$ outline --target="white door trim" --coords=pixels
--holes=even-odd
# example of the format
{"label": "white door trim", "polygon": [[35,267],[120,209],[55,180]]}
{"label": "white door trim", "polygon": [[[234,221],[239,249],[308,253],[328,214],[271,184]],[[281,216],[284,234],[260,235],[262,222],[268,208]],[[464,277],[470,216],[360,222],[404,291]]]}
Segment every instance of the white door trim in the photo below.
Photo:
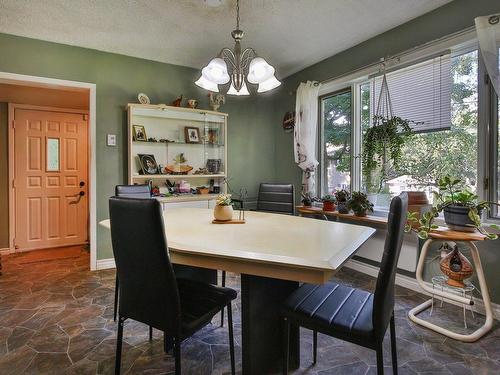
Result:
{"label": "white door trim", "polygon": [[[96,85],[92,83],[81,82],[18,74],[6,72],[0,72],[0,83],[12,84],[16,85],[41,87],[80,91],[89,91],[89,195],[90,200],[89,204],[90,232],[90,269],[95,271],[97,267],[96,244],[97,219],[96,210]],[[14,161],[9,161],[9,181],[10,185],[9,194],[9,216],[13,211],[12,178],[13,169],[11,164]],[[13,228],[9,227],[9,248],[13,251]],[[9,148],[13,146],[9,138]]]}

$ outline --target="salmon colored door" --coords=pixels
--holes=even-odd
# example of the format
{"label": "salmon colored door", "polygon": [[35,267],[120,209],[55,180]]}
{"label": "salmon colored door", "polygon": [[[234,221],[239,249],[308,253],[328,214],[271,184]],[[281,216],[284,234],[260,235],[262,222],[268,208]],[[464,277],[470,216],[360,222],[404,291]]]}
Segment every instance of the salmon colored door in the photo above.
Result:
{"label": "salmon colored door", "polygon": [[71,113],[34,109],[26,109],[15,107],[14,112],[14,167],[15,217],[15,245],[20,251],[80,244],[88,242],[88,199],[87,195],[88,167],[88,133],[87,115],[80,113]]}

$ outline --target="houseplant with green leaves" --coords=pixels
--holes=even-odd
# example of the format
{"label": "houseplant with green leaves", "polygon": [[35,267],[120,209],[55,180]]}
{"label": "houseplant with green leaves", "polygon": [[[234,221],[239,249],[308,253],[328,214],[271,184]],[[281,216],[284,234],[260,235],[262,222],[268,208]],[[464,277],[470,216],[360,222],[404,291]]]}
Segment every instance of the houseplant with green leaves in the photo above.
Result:
{"label": "houseplant with green leaves", "polygon": [[335,207],[336,200],[335,196],[330,194],[328,194],[322,197],[323,206],[323,210],[326,211],[335,211],[336,205]]}
{"label": "houseplant with green leaves", "polygon": [[373,205],[368,199],[367,195],[362,192],[353,192],[347,204],[347,208],[353,211],[354,215],[362,217],[367,215],[367,212],[373,212]]}
{"label": "houseplant with green leaves", "polygon": [[214,219],[221,221],[227,221],[232,220],[233,216],[233,211],[231,195],[229,194],[219,194],[216,199],[216,203],[214,207]]}
{"label": "houseplant with green leaves", "polygon": [[349,191],[344,189],[340,189],[335,191],[334,194],[337,201],[337,209],[339,213],[344,214],[345,214],[349,213],[349,210],[347,206],[347,203],[350,198],[350,193]]}
{"label": "houseplant with green leaves", "polygon": [[[443,211],[445,222],[449,228],[453,230],[469,232],[478,231],[483,234],[489,239],[494,240],[498,238],[497,234],[488,232],[482,224],[481,215],[484,210],[489,210],[492,205],[498,205],[498,203],[480,200],[478,196],[463,186],[462,181],[447,175],[441,178],[437,181],[438,190],[433,191],[434,202],[431,210],[423,214],[418,220],[415,213],[409,213],[408,218],[407,231],[414,230],[420,238],[426,239],[431,231],[439,227],[434,221]],[[489,228],[500,230],[500,226],[492,223]]]}

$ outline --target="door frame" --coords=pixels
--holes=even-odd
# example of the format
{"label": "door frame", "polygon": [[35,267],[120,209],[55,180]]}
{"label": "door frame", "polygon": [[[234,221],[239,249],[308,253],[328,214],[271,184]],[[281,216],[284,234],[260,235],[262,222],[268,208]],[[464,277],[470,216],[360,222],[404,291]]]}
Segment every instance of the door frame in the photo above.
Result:
{"label": "door frame", "polygon": [[[9,155],[9,181],[14,181],[15,169],[15,152],[14,148],[15,142],[15,130],[12,125],[15,120],[15,112],[17,109],[38,111],[77,114],[87,116],[87,123],[89,111],[85,109],[80,109],[64,108],[26,104],[8,103],[8,133]],[[15,240],[16,218],[16,196],[14,184],[12,182],[8,192],[10,192],[9,199],[9,245],[13,249],[8,251],[17,252],[14,241]],[[87,146],[87,165],[89,165],[90,148]],[[87,200],[87,206],[88,215],[90,215],[90,200]],[[89,140],[89,128],[87,124],[87,144]],[[87,170],[87,175],[85,180],[89,182],[89,170]],[[88,217],[87,220],[88,230],[90,230],[89,219]],[[90,239],[90,231],[89,233],[89,241]]]}
{"label": "door frame", "polygon": [[[34,76],[5,72],[0,72],[0,83],[24,86],[32,86],[46,88],[71,90],[88,92],[89,96],[88,125],[88,146],[89,152],[88,159],[89,171],[88,169],[89,219],[90,261],[90,271],[97,270],[97,247],[96,249],[97,229],[96,198],[96,84],[90,83]],[[14,241],[15,230],[12,219],[14,218],[14,199],[13,188],[14,162],[13,158],[9,157],[9,252],[14,252]],[[11,110],[11,106],[9,106],[9,124],[8,122],[9,136],[8,144],[9,150],[9,156],[14,154],[13,146],[14,137],[12,125]]]}

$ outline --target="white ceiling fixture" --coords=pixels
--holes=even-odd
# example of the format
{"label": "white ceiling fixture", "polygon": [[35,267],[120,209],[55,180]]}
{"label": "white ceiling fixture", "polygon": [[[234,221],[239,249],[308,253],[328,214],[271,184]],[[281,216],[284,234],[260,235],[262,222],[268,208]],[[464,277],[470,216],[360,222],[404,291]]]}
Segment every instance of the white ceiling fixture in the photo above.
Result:
{"label": "white ceiling fixture", "polygon": [[[235,0],[181,0],[133,1],[115,0],[95,1],[61,0],[0,0],[0,33],[9,34],[114,53],[199,69],[209,61],[218,50],[233,43],[229,33],[234,27]],[[444,5],[452,0],[249,0],[241,2],[242,27],[245,31],[244,45],[256,47],[261,56],[271,58],[281,80],[307,67]],[[414,29],[417,34],[424,24],[420,22]],[[84,62],[92,69],[92,60]],[[380,51],[381,57],[386,52]]]}
{"label": "white ceiling fixture", "polygon": [[256,88],[258,93],[269,91],[277,87],[282,83],[274,77],[275,68],[268,63],[263,58],[259,57],[253,48],[247,48],[242,51],[241,47],[241,43],[244,33],[240,28],[240,13],[239,0],[236,0],[236,29],[232,31],[231,35],[235,42],[234,51],[226,47],[219,52],[218,56],[212,59],[207,66],[203,68],[201,76],[194,84],[210,91],[219,92],[219,85],[225,85],[225,90],[228,95],[243,96],[251,95],[246,84]]}

